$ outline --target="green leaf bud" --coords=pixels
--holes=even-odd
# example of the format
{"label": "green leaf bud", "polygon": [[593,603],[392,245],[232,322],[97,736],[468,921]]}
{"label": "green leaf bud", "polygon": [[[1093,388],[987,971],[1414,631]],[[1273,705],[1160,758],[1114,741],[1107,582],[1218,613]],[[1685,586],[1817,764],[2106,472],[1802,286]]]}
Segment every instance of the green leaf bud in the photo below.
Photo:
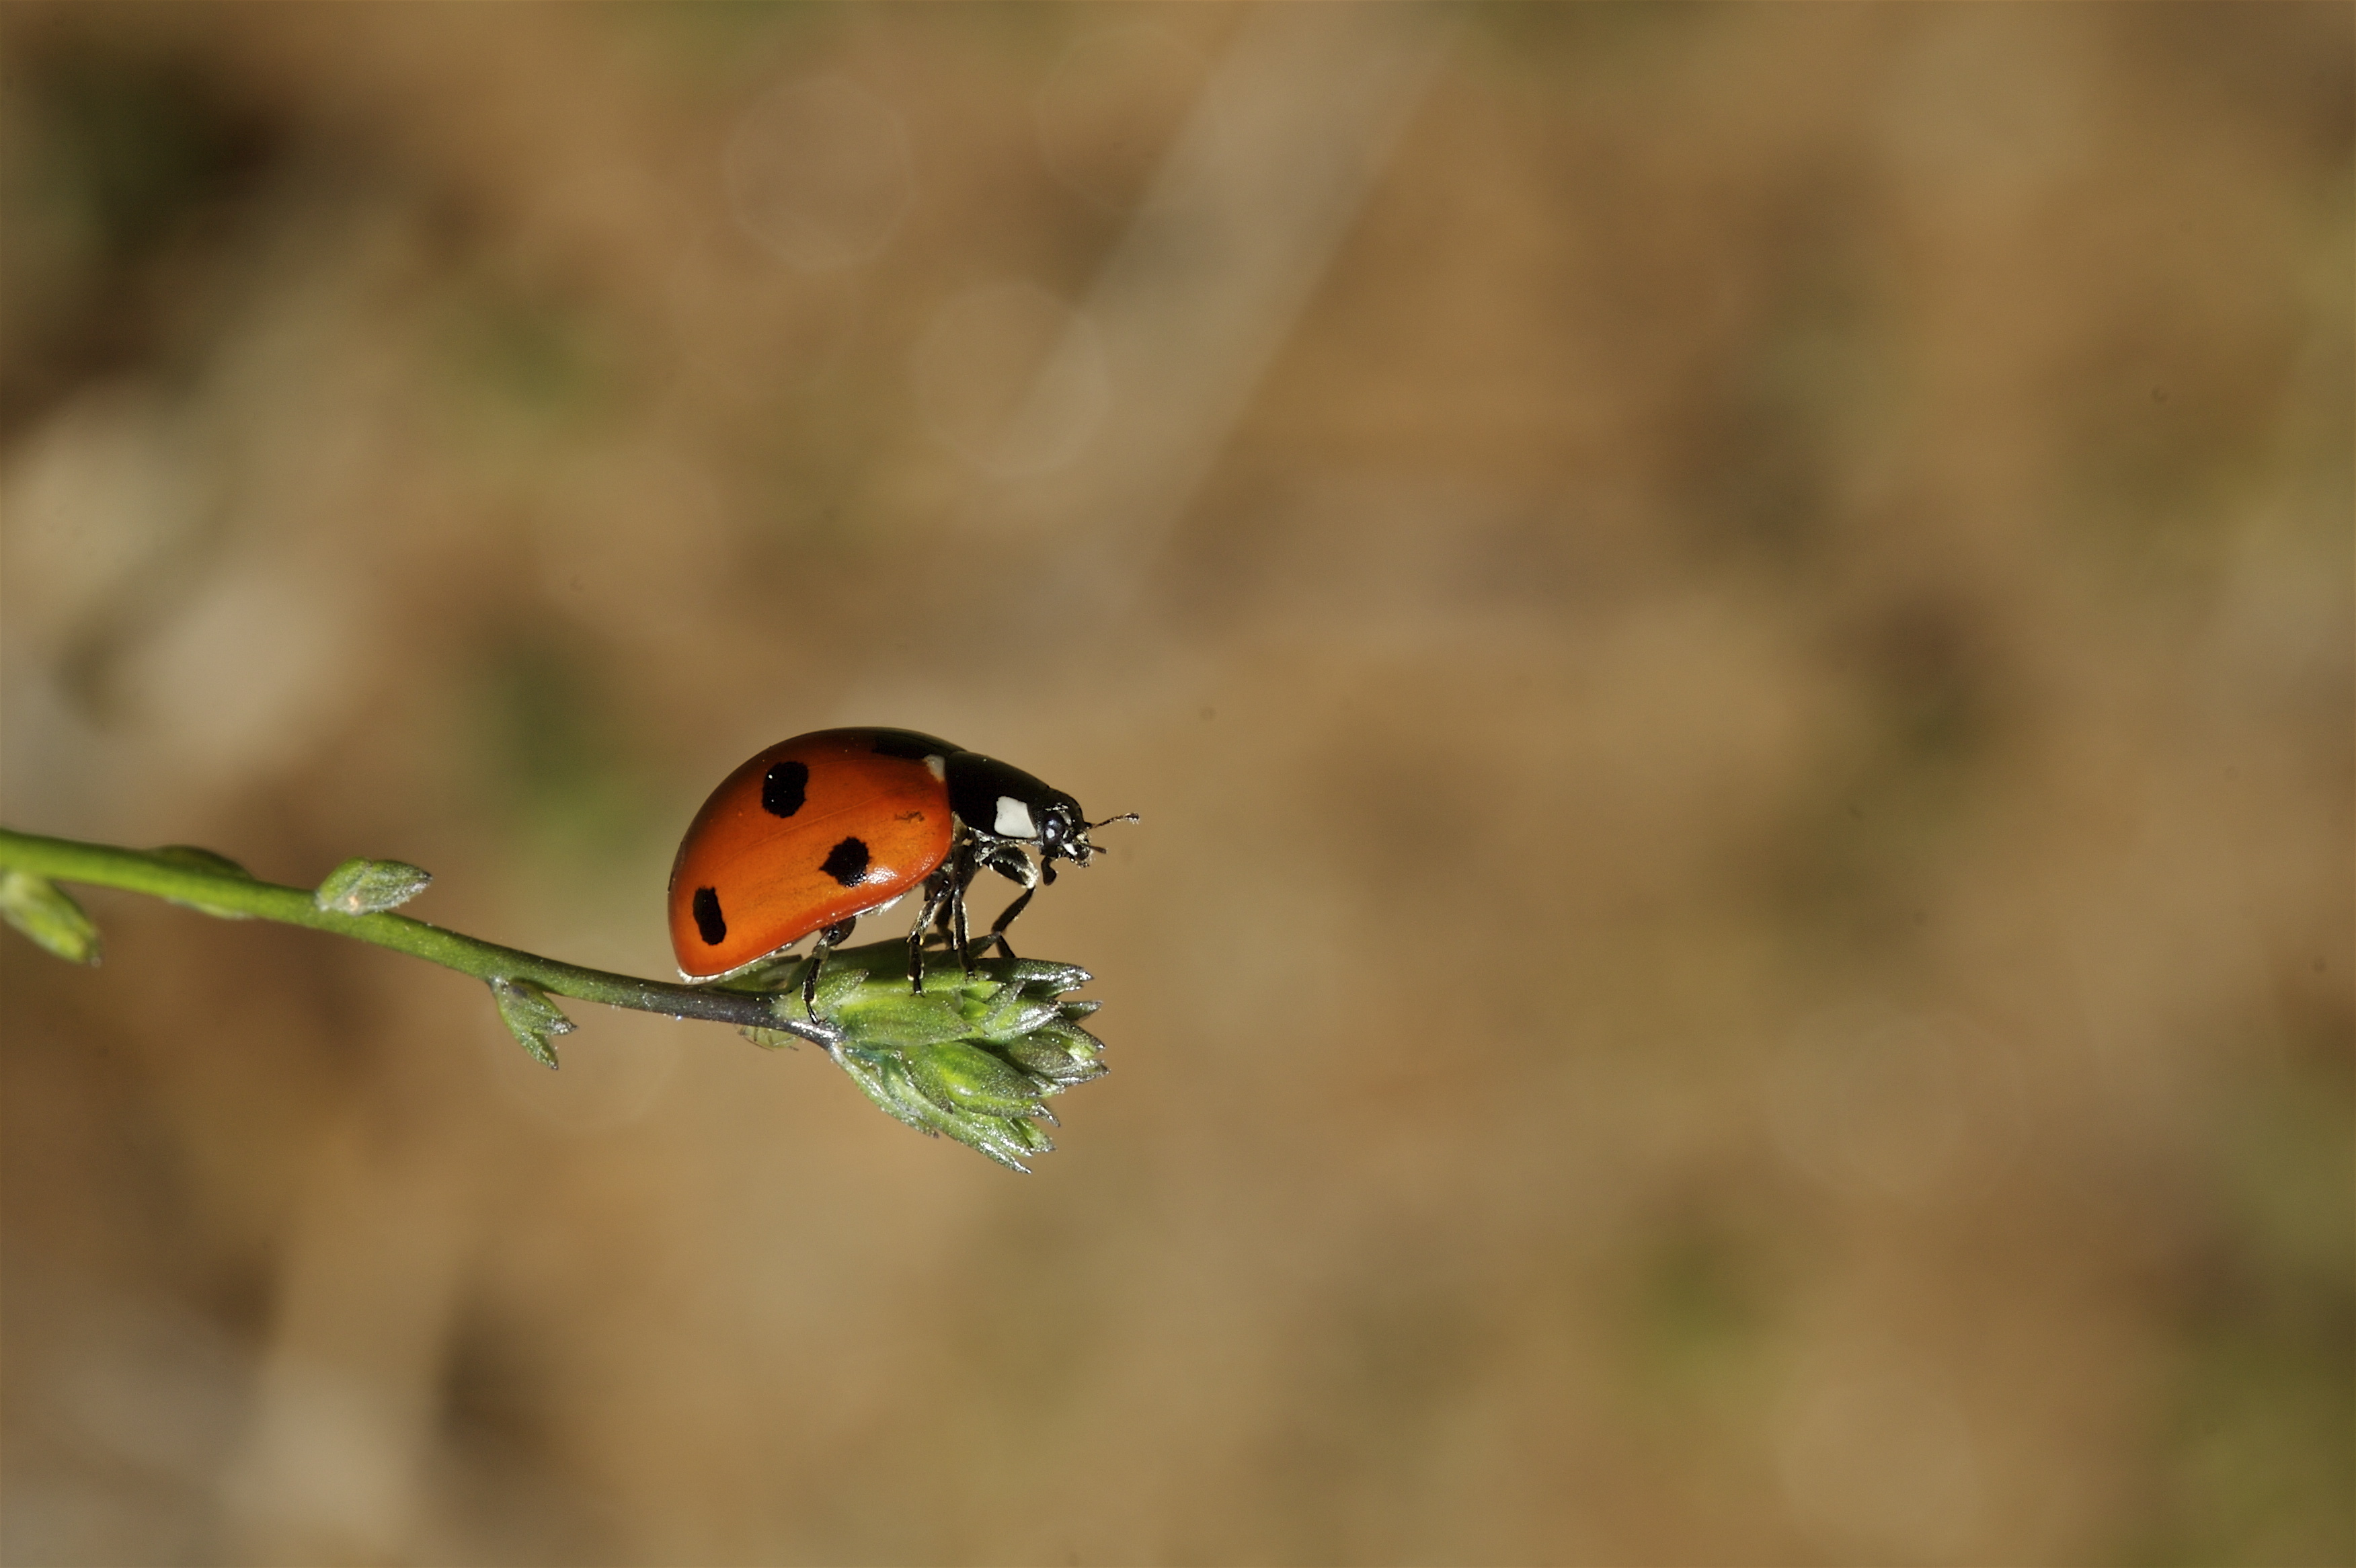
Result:
{"label": "green leaf bud", "polygon": [[146,853],[149,858],[184,868],[251,880],[251,873],[241,864],[214,851],[196,845],[172,844],[158,847]]}
{"label": "green leaf bud", "polygon": [[321,911],[359,916],[394,908],[412,898],[432,882],[432,874],[407,863],[355,858],[339,865],[323,880],[313,895],[314,905]]}
{"label": "green leaf bud", "polygon": [[[172,844],[146,852],[149,858],[180,868],[251,881],[252,874],[241,865],[213,851],[196,845]],[[247,911],[196,899],[167,897],[167,901],[217,918],[242,920],[252,918]]]}
{"label": "green leaf bud", "polygon": [[499,977],[488,982],[502,1020],[534,1059],[553,1070],[560,1065],[552,1037],[572,1032],[576,1026],[548,1000],[544,989],[530,982]]}
{"label": "green leaf bud", "polygon": [[45,878],[12,869],[0,873],[0,918],[49,953],[71,962],[97,965],[102,958],[98,930],[78,903]]}

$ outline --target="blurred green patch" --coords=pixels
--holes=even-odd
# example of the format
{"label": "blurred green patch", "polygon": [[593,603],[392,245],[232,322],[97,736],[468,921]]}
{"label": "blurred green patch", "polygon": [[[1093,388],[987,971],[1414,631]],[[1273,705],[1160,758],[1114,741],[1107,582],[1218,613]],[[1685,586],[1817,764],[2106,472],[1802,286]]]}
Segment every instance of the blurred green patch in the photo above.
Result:
{"label": "blurred green patch", "polygon": [[1680,64],[1697,32],[1723,23],[1726,8],[1700,5],[1664,5],[1643,0],[1603,0],[1582,5],[1486,4],[1465,8],[1468,58],[1526,75],[1558,95],[1568,74],[1624,82],[1632,70],[1653,71]]}
{"label": "blurred green patch", "polygon": [[558,628],[546,626],[536,635],[502,641],[485,650],[474,666],[478,674],[471,698],[475,750],[487,799],[496,802],[503,829],[535,859],[580,866],[586,881],[657,833],[652,799],[621,741],[627,725],[598,669],[598,659]]}
{"label": "blurred green patch", "polygon": [[1724,1406],[1753,1390],[1772,1323],[1772,1293],[1769,1272],[1754,1243],[1728,1217],[1697,1205],[1678,1208],[1637,1239],[1617,1313],[1617,1367],[1632,1391],[1648,1402],[1665,1402],[1681,1408]]}
{"label": "blurred green patch", "polygon": [[618,409],[629,388],[629,372],[619,347],[589,313],[554,294],[502,284],[481,284],[462,293],[448,314],[441,342],[454,412],[477,446],[496,446],[578,435]]}
{"label": "blurred green patch", "polygon": [[2266,1083],[2228,1085],[2213,1127],[2211,1177],[2222,1220],[2181,1307],[2178,1360],[2160,1461],[2160,1487],[2148,1536],[2130,1548],[2132,1560],[2159,1563],[2342,1563],[2356,1560],[2356,1124],[2343,1040],[2340,1050]]}
{"label": "blurred green patch", "polygon": [[652,5],[629,1],[583,7],[619,38],[643,48],[649,57],[695,78],[742,76],[750,69],[789,69],[794,52],[815,52],[837,36],[851,7],[839,3],[813,4],[801,0],[686,0]]}

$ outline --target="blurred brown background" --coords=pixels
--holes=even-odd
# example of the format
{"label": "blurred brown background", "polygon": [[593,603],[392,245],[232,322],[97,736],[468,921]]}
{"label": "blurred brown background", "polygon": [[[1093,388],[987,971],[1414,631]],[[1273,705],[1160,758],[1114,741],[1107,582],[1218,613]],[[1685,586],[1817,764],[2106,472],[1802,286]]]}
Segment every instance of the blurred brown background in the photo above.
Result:
{"label": "blurred brown background", "polygon": [[435,870],[422,917],[574,961],[667,975],[661,890],[677,833],[712,784],[767,741],[841,722],[938,730],[1144,822],[1033,907],[1018,946],[1095,969],[1114,1075],[1063,1101],[1063,1147],[1026,1180],[885,1121],[819,1057],[763,1055],[724,1030],[580,1007],[559,1075],[529,1064],[473,982],[382,952],[92,892],[108,961],[79,972],[5,944],[5,1555],[10,1563],[1528,1562],[2327,1563],[2356,1556],[2351,1174],[2351,12],[2344,6],[1329,9],[191,6],[3,13],[5,813],[15,827],[143,844],[195,841],[297,884],[359,853]]}

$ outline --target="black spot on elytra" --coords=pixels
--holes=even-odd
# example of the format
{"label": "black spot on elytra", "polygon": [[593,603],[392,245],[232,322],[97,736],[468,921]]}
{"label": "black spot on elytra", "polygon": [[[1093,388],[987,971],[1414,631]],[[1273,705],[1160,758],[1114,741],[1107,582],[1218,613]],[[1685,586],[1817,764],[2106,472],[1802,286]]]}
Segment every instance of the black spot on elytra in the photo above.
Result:
{"label": "black spot on elytra", "polygon": [[715,889],[706,886],[696,889],[691,901],[692,913],[700,934],[707,945],[717,946],[725,940],[727,929]]}
{"label": "black spot on elytra", "polygon": [[868,845],[856,837],[846,837],[834,845],[819,869],[846,887],[858,885],[866,873],[870,861]]}
{"label": "black spot on elytra", "polygon": [[803,762],[787,760],[778,763],[769,768],[763,782],[762,805],[768,813],[782,818],[792,817],[805,802],[809,769]]}

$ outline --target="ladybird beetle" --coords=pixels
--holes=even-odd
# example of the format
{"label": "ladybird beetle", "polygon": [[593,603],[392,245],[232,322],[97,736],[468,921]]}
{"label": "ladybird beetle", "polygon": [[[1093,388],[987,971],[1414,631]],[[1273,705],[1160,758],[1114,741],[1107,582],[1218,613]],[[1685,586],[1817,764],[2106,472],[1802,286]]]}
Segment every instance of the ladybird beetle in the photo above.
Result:
{"label": "ladybird beetle", "polygon": [[802,988],[805,1008],[813,1012],[817,979],[828,950],[849,937],[858,917],[882,911],[921,885],[924,897],[909,936],[911,989],[922,992],[922,948],[933,932],[969,959],[964,893],[982,869],[993,870],[1024,889],[998,918],[981,944],[1013,956],[1004,932],[1043,883],[1053,884],[1058,858],[1086,866],[1095,850],[1088,832],[1126,816],[1089,823],[1074,798],[1009,765],[916,731],[861,727],[815,732],[772,745],[734,769],[703,802],[679,847],[669,886],[669,918],[679,970],[691,983],[727,979],[817,933]]}

